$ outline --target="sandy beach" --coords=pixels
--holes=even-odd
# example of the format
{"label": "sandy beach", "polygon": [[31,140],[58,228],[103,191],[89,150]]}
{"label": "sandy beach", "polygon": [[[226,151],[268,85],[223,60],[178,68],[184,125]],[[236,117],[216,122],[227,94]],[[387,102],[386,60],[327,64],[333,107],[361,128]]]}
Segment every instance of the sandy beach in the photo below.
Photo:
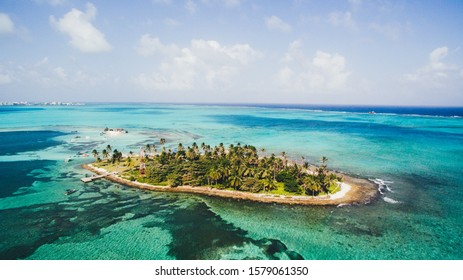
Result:
{"label": "sandy beach", "polygon": [[[224,190],[203,186],[199,187],[185,186],[172,187],[166,186],[157,186],[128,180],[120,177],[114,174],[109,174],[105,179],[131,187],[147,190],[165,192],[191,193],[203,195],[253,201],[264,203],[273,203],[297,205],[325,205],[340,206],[354,204],[366,204],[374,200],[378,194],[377,187],[371,182],[367,180],[355,178],[344,175],[344,181],[341,185],[341,190],[334,194],[314,197],[308,196],[290,196],[270,194],[254,193],[240,191]],[[95,167],[91,163],[82,167],[99,175],[108,173],[106,169]]]}

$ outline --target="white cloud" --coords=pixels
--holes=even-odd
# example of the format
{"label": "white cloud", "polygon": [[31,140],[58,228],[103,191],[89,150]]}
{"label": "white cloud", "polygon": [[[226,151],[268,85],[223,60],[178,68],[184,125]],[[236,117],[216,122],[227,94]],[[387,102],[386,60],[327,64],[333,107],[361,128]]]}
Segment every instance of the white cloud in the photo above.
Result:
{"label": "white cloud", "polygon": [[0,85],[3,85],[8,84],[13,82],[13,78],[11,73],[10,72],[10,71],[5,70],[1,64],[0,67]]}
{"label": "white cloud", "polygon": [[273,30],[281,31],[286,32],[290,32],[292,28],[291,27],[288,23],[284,22],[283,20],[276,16],[273,16],[265,18],[265,23],[268,29]]}
{"label": "white cloud", "polygon": [[0,85],[8,84],[12,82],[12,78],[7,74],[0,73]]}
{"label": "white cloud", "polygon": [[13,22],[8,15],[4,13],[0,13],[0,34],[3,34],[10,33],[14,32],[14,24]]}
{"label": "white cloud", "polygon": [[410,32],[411,28],[411,27],[410,23],[403,24],[399,23],[385,23],[381,24],[377,23],[371,23],[369,26],[370,29],[380,34],[382,34],[394,40],[398,39],[402,33],[409,32]]}
{"label": "white cloud", "polygon": [[5,66],[0,64],[0,86],[12,83],[15,81],[14,72],[10,69],[8,69],[12,67],[5,67]]}
{"label": "white cloud", "polygon": [[290,43],[288,50],[284,55],[282,61],[286,63],[291,63],[289,62],[297,61],[301,62],[305,59],[304,56],[304,55],[301,50],[302,44],[303,43],[299,40],[297,40]]}
{"label": "white cloud", "polygon": [[348,0],[349,3],[354,7],[360,6],[362,2],[362,0]]}
{"label": "white cloud", "polygon": [[155,54],[169,56],[174,56],[178,54],[181,50],[174,44],[166,45],[162,44],[159,38],[153,36],[149,34],[144,34],[140,39],[136,48],[138,53],[143,56],[150,56]]}
{"label": "white cloud", "polygon": [[241,5],[241,3],[245,1],[246,0],[201,0],[202,5],[203,4],[210,5],[219,5],[224,6],[227,8],[235,8]]}
{"label": "white cloud", "polygon": [[62,5],[67,1],[65,0],[34,0],[36,3],[41,4],[46,3],[52,6],[57,6]]}
{"label": "white cloud", "polygon": [[176,27],[180,25],[180,22],[174,19],[170,18],[166,18],[162,21],[164,25],[171,27]]}
{"label": "white cloud", "polygon": [[26,87],[47,88],[58,88],[63,86],[70,87],[78,86],[79,87],[86,87],[104,84],[109,79],[108,75],[96,73],[86,73],[79,69],[72,68],[54,64],[46,56],[44,58],[34,63],[28,64],[21,64],[11,63],[7,65],[0,65],[0,84],[16,83]]}
{"label": "white cloud", "polygon": [[71,38],[70,43],[73,47],[78,49],[83,52],[102,52],[111,50],[111,46],[106,40],[104,34],[92,25],[91,21],[95,19],[97,11],[96,7],[92,3],[87,3],[85,13],[77,9],[73,9],[57,21],[54,16],[50,16],[50,21],[51,25],[61,32],[68,35]]}
{"label": "white cloud", "polygon": [[156,50],[170,49],[176,49],[176,52],[165,52],[165,57],[159,68],[154,73],[142,73],[132,80],[143,88],[151,90],[181,90],[206,89],[221,88],[230,86],[232,79],[238,75],[240,70],[260,56],[258,52],[254,50],[247,44],[238,44],[230,46],[222,46],[219,42],[211,40],[192,40],[189,47],[181,48],[174,45],[164,45],[156,38],[143,35],[153,41]]}
{"label": "white cloud", "polygon": [[242,0],[225,0],[225,4],[226,6],[231,8],[239,6],[241,4]]}
{"label": "white cloud", "polygon": [[47,0],[48,3],[53,6],[56,6],[64,4],[66,0]]}
{"label": "white cloud", "polygon": [[330,13],[328,16],[328,20],[332,25],[337,27],[339,26],[344,27],[351,30],[355,30],[357,29],[357,25],[352,16],[351,12],[348,11],[344,12],[337,11]]}
{"label": "white cloud", "polygon": [[284,56],[282,60],[285,64],[277,74],[277,79],[278,83],[282,88],[287,90],[302,91],[310,89],[317,90],[341,90],[345,88],[350,73],[346,69],[346,59],[341,55],[327,53],[319,50],[315,54],[312,59],[306,57],[301,50],[302,45],[299,40],[290,44],[288,51]]}
{"label": "white cloud", "polygon": [[193,1],[191,0],[187,0],[184,5],[185,9],[191,14],[195,14],[196,13],[198,8],[197,4]]}
{"label": "white cloud", "polygon": [[442,88],[450,87],[454,86],[458,84],[462,87],[462,74],[463,69],[459,66],[445,63],[442,61],[448,56],[449,52],[448,47],[445,46],[434,49],[429,55],[428,62],[425,66],[420,68],[414,72],[409,74],[404,74],[407,81],[425,86],[425,87]]}
{"label": "white cloud", "polygon": [[64,68],[60,67],[55,67],[53,70],[53,71],[59,79],[64,81],[67,80],[68,76],[65,71]]}

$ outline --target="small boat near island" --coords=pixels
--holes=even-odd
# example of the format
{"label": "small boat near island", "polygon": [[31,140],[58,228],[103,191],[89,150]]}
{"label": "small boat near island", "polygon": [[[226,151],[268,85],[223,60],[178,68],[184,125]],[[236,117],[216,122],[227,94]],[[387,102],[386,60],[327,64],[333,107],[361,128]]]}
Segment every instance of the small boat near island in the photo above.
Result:
{"label": "small boat near island", "polygon": [[121,128],[114,128],[116,129],[106,127],[100,134],[100,135],[109,134],[107,135],[112,135],[125,134],[129,132],[125,129]]}
{"label": "small boat near island", "polygon": [[65,193],[63,194],[68,195],[75,193],[76,191],[77,193],[77,189],[67,189]]}

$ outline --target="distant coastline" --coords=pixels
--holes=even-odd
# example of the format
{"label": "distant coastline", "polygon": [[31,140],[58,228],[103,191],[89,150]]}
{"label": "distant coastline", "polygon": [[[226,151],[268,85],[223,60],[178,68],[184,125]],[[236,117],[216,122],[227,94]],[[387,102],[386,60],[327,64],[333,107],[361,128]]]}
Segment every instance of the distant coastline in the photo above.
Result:
{"label": "distant coastline", "polygon": [[75,102],[62,102],[58,101],[44,102],[35,102],[19,101],[16,101],[12,102],[0,102],[0,106],[82,106],[86,105],[85,103]]}
{"label": "distant coastline", "polygon": [[22,101],[0,102],[0,106],[74,106],[99,105],[103,104],[110,105],[133,105],[148,104],[162,106],[176,105],[195,106],[215,106],[244,107],[270,109],[279,109],[298,110],[320,112],[347,113],[352,113],[367,114],[374,111],[378,115],[397,115],[412,116],[463,118],[463,106],[440,106],[418,105],[401,106],[372,104],[370,105],[347,105],[325,104],[314,104],[270,103],[239,103],[235,102],[223,103],[207,103],[171,102],[82,102],[62,102],[58,101],[46,102],[34,102]]}

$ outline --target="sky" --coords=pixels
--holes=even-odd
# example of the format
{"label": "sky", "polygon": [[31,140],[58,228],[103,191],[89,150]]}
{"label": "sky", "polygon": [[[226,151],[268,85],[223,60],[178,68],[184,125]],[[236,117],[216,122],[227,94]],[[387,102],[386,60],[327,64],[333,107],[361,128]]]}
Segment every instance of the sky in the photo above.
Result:
{"label": "sky", "polygon": [[105,102],[250,103],[390,105],[463,106],[463,1],[335,0],[318,1],[312,0],[275,1],[263,0],[191,0],[83,1],[61,0],[0,0],[0,102],[22,101]]}

